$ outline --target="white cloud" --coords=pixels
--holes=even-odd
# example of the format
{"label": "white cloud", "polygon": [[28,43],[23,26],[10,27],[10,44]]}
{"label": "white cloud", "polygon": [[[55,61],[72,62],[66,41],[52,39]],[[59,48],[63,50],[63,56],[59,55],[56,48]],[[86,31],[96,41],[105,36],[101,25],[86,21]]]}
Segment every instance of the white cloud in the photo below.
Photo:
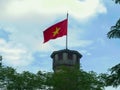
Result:
{"label": "white cloud", "polygon": [[80,50],[80,51],[82,55],[87,55],[88,56],[93,55],[86,50]]}
{"label": "white cloud", "polygon": [[92,43],[93,45],[93,41],[91,40],[77,40],[75,39],[73,43],[70,43],[70,46],[73,47],[86,47],[91,45]]}
{"label": "white cloud", "polygon": [[22,47],[19,47],[19,45],[13,45],[15,44],[11,42],[7,42],[3,39],[0,39],[0,53],[3,57],[3,60],[4,64],[16,67],[17,66],[25,66],[31,64],[33,60],[33,58],[30,52],[27,52],[29,51]]}
{"label": "white cloud", "polygon": [[39,44],[37,49],[41,52],[45,52],[54,51],[56,49],[49,43],[43,43]]}
{"label": "white cloud", "polygon": [[58,15],[67,13],[67,10],[70,14],[71,15],[76,18],[83,19],[90,18],[90,17],[100,13],[105,13],[107,12],[106,8],[103,4],[101,0],[87,0],[83,1],[75,0],[12,0],[10,1],[6,1],[6,5],[5,3],[3,7],[4,7],[1,11],[2,14],[0,15],[1,19],[3,18],[15,20],[13,19],[20,19],[22,18],[26,19],[24,17],[31,19],[35,19],[34,15],[38,17],[42,17],[42,18],[38,18],[39,20],[42,19],[43,17],[42,16],[47,17],[45,18],[49,17],[53,17],[51,16],[56,17]]}

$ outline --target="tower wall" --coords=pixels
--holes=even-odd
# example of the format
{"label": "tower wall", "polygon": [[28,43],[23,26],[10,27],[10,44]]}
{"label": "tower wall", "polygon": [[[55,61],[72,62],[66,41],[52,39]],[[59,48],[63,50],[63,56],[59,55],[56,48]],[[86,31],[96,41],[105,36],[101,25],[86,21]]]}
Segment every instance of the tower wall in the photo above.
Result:
{"label": "tower wall", "polygon": [[75,66],[78,70],[79,69],[80,63],[80,59],[82,56],[80,53],[74,50],[63,49],[65,50],[54,51],[51,55],[52,60],[53,58],[53,70],[55,71],[60,70],[61,66],[63,66],[71,68],[75,68]]}

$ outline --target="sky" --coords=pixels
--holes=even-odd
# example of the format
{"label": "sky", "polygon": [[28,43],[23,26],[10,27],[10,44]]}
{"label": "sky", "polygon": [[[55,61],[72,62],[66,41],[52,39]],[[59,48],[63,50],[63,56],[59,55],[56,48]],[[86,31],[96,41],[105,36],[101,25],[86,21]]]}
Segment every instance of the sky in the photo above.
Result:
{"label": "sky", "polygon": [[[112,0],[0,0],[0,55],[2,55],[3,59],[3,65],[7,66],[11,66],[17,70],[18,72],[27,71],[25,70],[35,73],[40,70],[43,71],[52,71],[52,60],[50,57],[53,51],[62,50],[60,49],[65,49],[65,36],[50,41],[44,44],[43,43],[43,31],[52,25],[63,20],[67,18],[67,11],[69,15],[68,18],[68,48],[71,50],[75,50],[82,54],[83,56],[80,60],[81,65],[82,67],[81,68],[85,71],[94,71],[98,73],[107,73],[109,68],[119,63],[120,44],[120,40],[118,39],[108,39],[107,36],[107,32],[109,32],[111,26],[115,25],[116,21],[119,19],[120,15],[119,11],[120,9],[120,5],[115,4]],[[115,89],[111,87],[109,87],[105,89],[108,90],[120,90],[120,88]]]}

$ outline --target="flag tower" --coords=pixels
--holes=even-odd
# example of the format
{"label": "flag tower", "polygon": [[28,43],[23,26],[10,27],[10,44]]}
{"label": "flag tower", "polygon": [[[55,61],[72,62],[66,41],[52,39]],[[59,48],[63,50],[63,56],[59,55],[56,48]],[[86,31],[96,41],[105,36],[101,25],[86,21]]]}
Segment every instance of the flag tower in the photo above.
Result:
{"label": "flag tower", "polygon": [[54,72],[60,71],[62,66],[63,66],[75,69],[79,69],[80,67],[80,59],[82,56],[78,51],[66,49],[62,49],[64,50],[54,51],[51,55],[52,60],[53,58],[53,68]]}
{"label": "flag tower", "polygon": [[56,72],[60,70],[61,70],[61,66],[65,66],[66,67],[79,69],[80,67],[80,58],[83,56],[77,51],[73,50],[69,50],[68,47],[68,29],[67,31],[68,27],[68,12],[67,14],[67,18],[60,22],[59,22],[48,28],[43,32],[44,36],[44,43],[45,43],[50,40],[53,39],[57,39],[55,38],[61,37],[65,35],[66,35],[66,49],[55,51],[51,54],[51,58],[53,59],[53,68],[54,72]]}

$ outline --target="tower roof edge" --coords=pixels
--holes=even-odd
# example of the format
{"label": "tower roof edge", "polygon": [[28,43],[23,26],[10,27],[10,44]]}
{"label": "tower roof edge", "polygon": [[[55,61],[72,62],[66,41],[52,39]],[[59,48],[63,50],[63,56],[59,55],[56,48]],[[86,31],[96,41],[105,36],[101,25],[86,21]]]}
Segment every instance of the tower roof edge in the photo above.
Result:
{"label": "tower roof edge", "polygon": [[78,51],[66,49],[62,49],[62,50],[55,51],[51,54],[51,58],[53,58],[56,54],[61,53],[65,53],[63,52],[67,53],[71,53],[76,54],[79,56],[80,59],[82,57],[82,53],[81,55]]}

